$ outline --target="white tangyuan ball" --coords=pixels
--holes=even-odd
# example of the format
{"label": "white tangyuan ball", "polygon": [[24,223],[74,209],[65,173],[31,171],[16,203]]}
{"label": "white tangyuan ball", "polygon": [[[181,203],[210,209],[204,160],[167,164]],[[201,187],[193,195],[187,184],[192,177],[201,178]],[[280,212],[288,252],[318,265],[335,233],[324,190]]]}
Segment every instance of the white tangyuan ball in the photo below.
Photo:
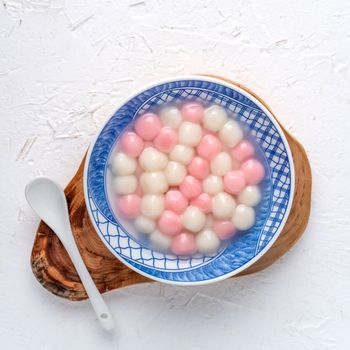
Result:
{"label": "white tangyuan ball", "polygon": [[254,225],[255,221],[255,212],[253,208],[248,206],[244,204],[239,204],[236,208],[233,217],[233,223],[238,230],[247,230],[251,228]]}
{"label": "white tangyuan ball", "polygon": [[155,229],[156,225],[156,222],[153,220],[142,215],[140,215],[135,219],[134,224],[137,230],[142,233],[148,234],[152,233]]}
{"label": "white tangyuan ball", "polygon": [[199,232],[205,225],[206,221],[206,217],[204,213],[198,208],[194,206],[188,206],[183,215],[182,220],[183,226],[187,229],[192,232]]}
{"label": "white tangyuan ball", "polygon": [[130,194],[136,191],[137,185],[137,178],[133,175],[127,175],[125,176],[116,176],[113,180],[113,188],[116,193],[121,195]]}
{"label": "white tangyuan ball", "polygon": [[220,192],[213,197],[212,204],[212,211],[214,216],[218,219],[231,219],[233,214],[236,207],[236,203],[233,197],[227,193],[225,192]]}
{"label": "white tangyuan ball", "polygon": [[141,211],[143,215],[151,219],[156,219],[160,216],[164,209],[164,196],[162,195],[147,194],[142,197],[141,204]]}
{"label": "white tangyuan ball", "polygon": [[177,144],[173,149],[170,154],[170,159],[174,161],[176,161],[185,165],[187,165],[190,163],[194,156],[194,152],[193,148],[189,147],[189,146]]}
{"label": "white tangyuan ball", "polygon": [[165,250],[168,249],[171,243],[171,237],[160,232],[161,231],[156,230],[150,234],[150,240],[154,247],[155,247],[161,250]]}
{"label": "white tangyuan ball", "polygon": [[177,108],[172,106],[162,108],[159,114],[160,118],[160,119],[163,125],[166,126],[176,129],[179,127],[182,121],[181,111]]}
{"label": "white tangyuan ball", "polygon": [[219,132],[219,137],[221,141],[231,148],[235,146],[242,140],[243,136],[243,132],[240,126],[237,122],[233,120],[228,120],[223,126]]}
{"label": "white tangyuan ball", "polygon": [[261,200],[261,192],[258,186],[250,185],[252,186],[248,186],[240,193],[238,198],[240,203],[249,206],[256,206]]}
{"label": "white tangyuan ball", "polygon": [[176,186],[181,184],[185,178],[187,174],[186,167],[182,164],[178,162],[173,161],[169,161],[165,169],[164,173],[168,183],[171,186]]}
{"label": "white tangyuan ball", "polygon": [[144,172],[140,177],[140,184],[143,191],[147,194],[158,194],[165,193],[168,189],[168,184],[165,176],[163,172]]}
{"label": "white tangyuan ball", "polygon": [[205,229],[196,235],[196,241],[197,247],[199,252],[203,254],[208,254],[215,253],[218,249],[220,245],[220,240],[216,234],[211,230],[209,229]]}
{"label": "white tangyuan ball", "polygon": [[220,130],[227,120],[227,114],[225,110],[225,109],[220,106],[216,105],[214,105],[204,110],[203,124],[206,129],[216,132]]}
{"label": "white tangyuan ball", "polygon": [[230,155],[226,152],[222,152],[213,158],[210,164],[210,169],[211,167],[212,174],[219,176],[223,176],[232,169],[232,160]]}
{"label": "white tangyuan ball", "polygon": [[204,179],[202,183],[203,189],[204,192],[210,194],[210,195],[214,195],[220,192],[222,192],[224,187],[223,184],[222,178],[214,175],[209,175],[208,177]]}
{"label": "white tangyuan ball", "polygon": [[185,145],[189,146],[194,147],[198,145],[202,138],[202,130],[201,126],[195,123],[189,122],[186,121],[181,124],[178,131],[178,135],[179,143]]}
{"label": "white tangyuan ball", "polygon": [[152,172],[153,171],[157,171],[162,170],[166,167],[168,160],[167,156],[163,153],[152,147],[148,147],[144,149],[139,157],[139,161],[140,165],[143,170]]}
{"label": "white tangyuan ball", "polygon": [[137,163],[136,159],[130,157],[124,153],[120,152],[119,152],[113,157],[112,164],[112,172],[117,175],[130,175],[134,173],[136,171]]}

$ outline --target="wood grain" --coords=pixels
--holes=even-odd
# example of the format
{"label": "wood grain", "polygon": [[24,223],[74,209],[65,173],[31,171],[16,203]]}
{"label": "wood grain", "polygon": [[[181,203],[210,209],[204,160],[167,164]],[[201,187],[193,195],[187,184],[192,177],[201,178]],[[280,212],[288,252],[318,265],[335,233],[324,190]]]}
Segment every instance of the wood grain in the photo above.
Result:
{"label": "wood grain", "polygon": [[[152,282],[124,265],[112,255],[99,238],[90,221],[85,204],[83,189],[83,183],[84,157],[77,172],[66,188],[65,193],[67,198],[73,232],[77,244],[84,261],[99,290],[103,293],[115,289],[142,282]],[[44,222],[40,222],[36,234],[31,257],[31,267],[36,278],[46,289],[55,295],[75,301],[88,298],[85,291],[67,253],[58,238]],[[306,154],[301,144],[285,130],[282,125],[293,155],[296,179],[294,199],[290,215],[280,235],[268,252],[252,265],[235,277],[257,272],[269,266],[289,250],[304,232],[310,215],[312,178],[310,165]],[[248,89],[237,83],[221,78],[234,84],[251,93],[270,110],[266,103]]]}

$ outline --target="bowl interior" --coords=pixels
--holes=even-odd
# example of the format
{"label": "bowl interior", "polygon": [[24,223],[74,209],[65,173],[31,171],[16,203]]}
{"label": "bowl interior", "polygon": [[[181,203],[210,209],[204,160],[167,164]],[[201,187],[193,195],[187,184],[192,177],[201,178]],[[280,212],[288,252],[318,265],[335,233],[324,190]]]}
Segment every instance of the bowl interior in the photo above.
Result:
{"label": "bowl interior", "polygon": [[[288,144],[278,124],[270,113],[251,95],[235,86],[216,79],[204,77],[189,77],[170,80],[149,86],[126,101],[105,124],[90,147],[85,166],[84,182],[85,198],[90,217],[101,239],[116,257],[138,272],[151,278],[165,282],[186,284],[207,283],[231,276],[239,272],[257,260],[269,247],[278,236],[287,218],[292,201],[294,181],[293,164]],[[198,254],[190,257],[179,257],[169,253],[155,252],[122,226],[111,208],[108,192],[108,169],[109,159],[119,136],[133,119],[143,113],[175,100],[198,100],[204,104],[213,103],[220,105],[226,109],[239,120],[258,144],[258,156],[264,163],[266,174],[263,184],[263,198],[257,210],[256,224],[251,229],[244,232],[233,240],[222,246],[217,254],[208,256]]]}

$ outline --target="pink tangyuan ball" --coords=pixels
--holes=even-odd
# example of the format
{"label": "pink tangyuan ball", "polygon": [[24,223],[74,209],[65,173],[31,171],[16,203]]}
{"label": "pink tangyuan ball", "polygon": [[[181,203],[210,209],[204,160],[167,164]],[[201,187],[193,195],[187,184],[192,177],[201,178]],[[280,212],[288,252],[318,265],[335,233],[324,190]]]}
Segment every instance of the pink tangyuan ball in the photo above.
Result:
{"label": "pink tangyuan ball", "polygon": [[240,162],[252,157],[254,155],[255,151],[254,146],[249,141],[245,140],[243,140],[236,146],[232,149],[231,154],[234,159]]}
{"label": "pink tangyuan ball", "polygon": [[189,174],[201,180],[205,179],[209,174],[209,165],[208,161],[200,157],[195,157],[188,166],[188,170]]}
{"label": "pink tangyuan ball", "polygon": [[178,214],[180,214],[184,212],[188,205],[188,200],[180,191],[176,190],[169,190],[165,195],[165,208],[174,212]]}
{"label": "pink tangyuan ball", "polygon": [[177,143],[177,132],[173,128],[167,127],[163,127],[159,132],[159,133],[155,138],[153,142],[155,147],[160,151],[166,153],[170,153],[171,151]]}
{"label": "pink tangyuan ball", "polygon": [[197,248],[195,238],[193,234],[185,232],[183,232],[173,238],[171,244],[170,248],[173,253],[177,255],[190,255],[194,254],[197,250]]}
{"label": "pink tangyuan ball", "polygon": [[123,216],[129,219],[131,219],[135,218],[140,214],[141,202],[141,198],[136,194],[130,194],[119,197],[117,200],[117,209],[120,213]]}
{"label": "pink tangyuan ball", "polygon": [[212,199],[210,195],[206,193],[202,193],[197,197],[192,199],[191,201],[191,205],[198,207],[203,212],[206,214],[210,213],[212,206]]}
{"label": "pink tangyuan ball", "polygon": [[137,118],[137,119],[134,126],[136,132],[142,139],[146,141],[150,141],[154,139],[158,134],[160,131],[162,126],[161,122],[159,118],[156,114],[152,113],[147,113],[143,115]]}
{"label": "pink tangyuan ball", "polygon": [[255,185],[261,182],[263,179],[265,175],[265,170],[262,164],[257,160],[253,158],[251,158],[243,163],[240,168],[240,169],[243,173],[245,177],[247,184],[251,185]]}
{"label": "pink tangyuan ball", "polygon": [[120,144],[123,151],[129,156],[135,158],[139,156],[142,151],[144,146],[143,141],[136,133],[132,132],[125,132],[121,137]]}
{"label": "pink tangyuan ball", "polygon": [[182,116],[184,120],[196,123],[201,121],[204,115],[204,110],[203,106],[198,103],[186,103],[181,109]]}
{"label": "pink tangyuan ball", "polygon": [[180,185],[179,187],[182,194],[189,199],[197,197],[202,191],[202,186],[200,181],[194,177],[189,175],[188,175]]}
{"label": "pink tangyuan ball", "polygon": [[182,223],[180,215],[172,211],[166,210],[161,214],[161,215],[158,221],[158,227],[161,232],[167,235],[171,236],[176,235],[180,233],[182,229]]}
{"label": "pink tangyuan ball", "polygon": [[223,240],[227,240],[235,235],[237,231],[233,224],[231,220],[215,220],[212,225],[212,228],[219,238]]}
{"label": "pink tangyuan ball", "polygon": [[222,144],[220,140],[215,136],[211,135],[207,135],[202,138],[197,148],[197,152],[199,156],[205,159],[210,161],[211,160],[220,152],[222,148]]}
{"label": "pink tangyuan ball", "polygon": [[246,180],[244,175],[242,171],[238,170],[232,170],[225,174],[224,179],[224,187],[227,192],[234,195],[239,194],[244,188],[246,184]]}

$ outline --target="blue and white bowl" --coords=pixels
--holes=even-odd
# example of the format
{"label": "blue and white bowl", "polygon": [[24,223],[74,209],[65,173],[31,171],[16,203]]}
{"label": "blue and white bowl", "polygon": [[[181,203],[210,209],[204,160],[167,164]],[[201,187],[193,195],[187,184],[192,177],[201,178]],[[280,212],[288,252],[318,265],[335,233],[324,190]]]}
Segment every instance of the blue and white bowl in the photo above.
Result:
{"label": "blue and white bowl", "polygon": [[[264,255],[279,235],[287,219],[292,203],[294,191],[294,171],[292,155],[284,133],[271,113],[255,98],[249,93],[234,85],[215,78],[196,76],[188,76],[168,79],[147,86],[127,99],[106,122],[91,145],[86,158],[84,174],[84,191],[86,204],[90,218],[100,238],[112,253],[122,262],[135,271],[153,280],[172,284],[191,285],[215,282],[234,275],[244,270]],[[248,129],[259,145],[261,153],[265,159],[266,173],[264,186],[266,190],[257,214],[256,223],[252,228],[228,243],[216,254],[212,256],[197,255],[190,257],[181,257],[168,253],[160,253],[146,246],[124,229],[113,212],[108,199],[106,181],[110,156],[117,139],[122,132],[135,117],[155,106],[170,102],[175,99],[189,99],[218,104],[232,112]]]}

